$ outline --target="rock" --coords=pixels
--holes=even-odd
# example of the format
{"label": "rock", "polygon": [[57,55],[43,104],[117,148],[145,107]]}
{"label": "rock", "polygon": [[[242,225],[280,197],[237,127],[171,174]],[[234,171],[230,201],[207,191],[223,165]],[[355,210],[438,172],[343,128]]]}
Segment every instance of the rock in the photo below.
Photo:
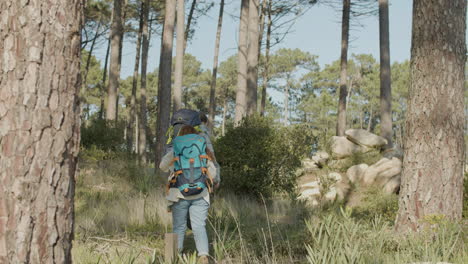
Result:
{"label": "rock", "polygon": [[391,178],[401,172],[401,166],[402,164],[400,160],[396,158],[393,158],[390,160],[386,158],[383,158],[365,170],[365,172],[362,178],[363,185],[370,185],[376,183],[381,186],[387,182]]}
{"label": "rock", "polygon": [[332,141],[331,148],[332,153],[332,157],[335,159],[342,159],[350,156],[355,153],[362,153],[366,152],[370,150],[369,148],[358,145],[352,142],[345,137],[332,136]]}
{"label": "rock", "polygon": [[341,172],[345,172],[347,168],[348,168],[352,165],[353,161],[350,157],[342,159],[336,160],[332,160],[328,162],[328,167],[333,170]]}
{"label": "rock", "polygon": [[391,179],[384,185],[383,190],[386,194],[396,193],[400,187],[401,182],[401,178],[400,174]]}
{"label": "rock", "polygon": [[378,148],[383,146],[387,144],[387,140],[384,138],[369,132],[363,129],[350,129],[345,131],[345,136],[346,134],[347,139],[359,145],[360,145],[372,148]]}
{"label": "rock", "polygon": [[312,159],[318,166],[323,167],[327,162],[330,157],[330,156],[327,152],[323,151],[318,151],[312,158]]}
{"label": "rock", "polygon": [[301,162],[303,170],[307,172],[309,171],[318,170],[319,168],[317,164],[312,159],[308,158],[305,159],[301,161]]}
{"label": "rock", "polygon": [[362,179],[366,169],[369,167],[368,165],[363,163],[364,164],[355,165],[351,167],[347,170],[346,175],[349,180],[349,181],[353,183],[358,182]]}

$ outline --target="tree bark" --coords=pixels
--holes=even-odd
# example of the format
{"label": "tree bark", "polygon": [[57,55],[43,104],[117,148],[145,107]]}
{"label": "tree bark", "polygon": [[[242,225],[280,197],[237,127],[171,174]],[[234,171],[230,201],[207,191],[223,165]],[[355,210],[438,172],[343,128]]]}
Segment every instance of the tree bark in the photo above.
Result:
{"label": "tree bark", "polygon": [[287,126],[289,121],[289,89],[290,81],[288,76],[284,92],[284,114],[283,121],[285,126]]}
{"label": "tree bark", "polygon": [[236,95],[235,117],[234,120],[235,125],[239,125],[240,121],[244,118],[247,112],[247,76],[248,66],[247,59],[248,45],[248,32],[249,10],[249,0],[242,0],[241,5],[241,10],[239,32],[238,55],[238,77]]}
{"label": "tree bark", "polygon": [[113,16],[110,35],[111,41],[110,69],[109,73],[108,96],[106,112],[106,120],[117,120],[117,115],[118,93],[120,74],[120,69],[119,65],[121,44],[123,28],[122,23],[122,0],[114,0],[114,7]]}
{"label": "tree bark", "polygon": [[211,131],[213,131],[215,117],[216,103],[215,96],[217,76],[218,62],[219,51],[222,26],[224,9],[224,0],[221,0],[220,7],[218,22],[216,38],[215,47],[214,59],[213,66],[212,79],[210,91],[209,112],[209,113],[210,123],[209,121]]}
{"label": "tree bark", "polygon": [[198,0],[193,0],[191,6],[188,16],[187,23],[184,35],[184,55],[185,53],[189,36],[191,23],[195,9],[197,1]]}
{"label": "tree bark", "polygon": [[143,20],[143,32],[142,30],[143,37],[141,75],[140,100],[140,111],[138,121],[138,149],[139,159],[142,163],[146,163],[146,156],[147,134],[147,100],[146,96],[147,80],[147,70],[150,39],[149,33],[151,29],[151,26],[148,21],[149,20],[149,16],[150,0],[145,0],[143,11],[144,15]]}
{"label": "tree bark", "polygon": [[174,76],[174,106],[173,104],[174,110],[174,112],[182,108],[182,96],[183,74],[184,47],[184,25],[185,17],[184,8],[185,10],[184,4],[184,0],[177,0],[177,18],[176,31],[177,29],[176,35],[177,39],[176,48],[175,71]]}
{"label": "tree bark", "polygon": [[265,15],[267,7],[267,0],[263,0],[260,6],[260,0],[259,3],[259,16],[260,14],[259,21],[259,26],[258,45],[258,61],[260,61],[261,50],[263,39],[264,32],[265,26]]}
{"label": "tree bark", "polygon": [[0,69],[0,263],[71,263],[71,252],[73,235],[75,174],[79,149],[80,122],[78,97],[81,84],[80,71],[80,59],[81,43],[80,28],[82,15],[83,1],[75,0],[52,0],[48,1],[31,0],[27,1],[1,1],[0,40],[0,51],[3,65]]}
{"label": "tree bark", "polygon": [[83,88],[86,89],[87,89],[87,77],[89,70],[90,65],[92,56],[94,49],[96,41],[99,35],[99,30],[101,26],[101,21],[99,21],[96,27],[96,32],[94,37],[91,43],[90,51],[89,52],[86,63],[85,70],[83,74],[83,80],[82,78],[83,84]]}
{"label": "tree bark", "polygon": [[[136,112],[136,96],[138,80],[139,74],[138,75],[140,64],[140,60],[143,29],[143,22],[145,14],[144,13],[144,2],[142,2],[141,5],[140,18],[139,27],[136,45],[136,51],[134,69],[132,84],[132,88],[130,102],[130,110],[128,113],[128,130],[129,132],[127,138],[127,151],[131,153],[133,152],[134,140],[134,132]],[[136,148],[135,151],[136,153]]]}
{"label": "tree bark", "polygon": [[110,52],[110,48],[111,40],[109,35],[109,37],[108,44],[106,52],[105,61],[103,72],[102,84],[101,85],[101,97],[100,106],[99,119],[102,120],[103,120],[103,116],[105,108],[105,97],[106,93],[105,91],[107,75],[108,75],[108,64]]}
{"label": "tree bark", "polygon": [[267,13],[268,17],[267,28],[266,45],[265,54],[265,67],[263,73],[263,83],[262,94],[260,112],[261,116],[265,115],[266,104],[267,90],[269,78],[269,69],[270,57],[271,35],[272,24],[271,11],[271,0],[265,0],[263,1],[268,1]]}
{"label": "tree bark", "polygon": [[249,35],[248,60],[247,87],[247,115],[251,115],[257,113],[257,101],[258,79],[258,68],[259,46],[259,16],[258,12],[259,8],[259,4],[258,0],[250,0],[249,7],[249,23],[248,27]]}
{"label": "tree bark", "polygon": [[389,21],[388,0],[379,0],[379,30],[380,52],[380,112],[381,136],[387,139],[387,143],[384,147],[384,149],[392,148],[393,129],[392,128],[392,109],[391,104],[392,100],[391,93],[391,80],[390,57],[389,34]]}
{"label": "tree bark", "polygon": [[340,80],[339,99],[338,110],[338,114],[336,134],[338,136],[344,136],[345,131],[346,127],[346,109],[347,87],[347,59],[348,47],[349,31],[350,9],[351,9],[350,2],[352,0],[343,0],[342,23],[342,29],[341,52],[341,59],[340,66],[341,64]]}
{"label": "tree bark", "polygon": [[464,104],[466,45],[466,16],[467,6],[465,0],[442,1],[432,0],[414,0],[413,6],[412,42],[411,51],[411,82],[406,119],[404,139],[404,156],[398,215],[396,221],[396,229],[400,231],[413,230],[421,230],[425,225],[423,220],[430,216],[443,216],[449,219],[460,219],[462,215],[463,197],[464,147]]}
{"label": "tree bark", "polygon": [[368,124],[367,131],[369,131],[370,133],[372,125],[372,121],[374,117],[373,116],[373,109],[371,106],[370,111]]}
{"label": "tree bark", "polygon": [[176,6],[176,1],[172,0],[166,0],[165,17],[162,38],[159,72],[158,91],[158,100],[157,104],[158,112],[158,117],[156,127],[157,140],[155,154],[155,165],[158,169],[162,156],[165,152],[166,134],[170,121],[171,95],[171,81],[172,59],[172,50],[174,34],[174,29]]}

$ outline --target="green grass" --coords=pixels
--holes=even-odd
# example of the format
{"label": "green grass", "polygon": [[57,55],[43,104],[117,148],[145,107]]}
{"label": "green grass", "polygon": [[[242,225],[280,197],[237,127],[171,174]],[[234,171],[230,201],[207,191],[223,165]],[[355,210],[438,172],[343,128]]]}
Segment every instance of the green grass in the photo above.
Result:
{"label": "green grass", "polygon": [[[467,223],[450,223],[446,221],[431,219],[432,229],[418,234],[404,235],[395,233],[392,225],[396,207],[396,196],[382,196],[370,190],[359,209],[342,209],[341,204],[333,204],[313,209],[300,202],[291,201],[288,196],[278,196],[266,201],[226,193],[218,194],[213,198],[207,223],[211,256],[219,263],[405,263],[431,261],[445,261],[453,263],[468,263]],[[109,160],[105,162],[83,163],[78,176],[75,201],[76,207],[75,237],[73,251],[73,263],[123,263],[163,263],[164,234],[171,231],[171,216],[167,211],[164,195],[164,180],[156,177],[130,160]],[[190,231],[186,239],[185,250],[176,262],[182,264],[196,263],[195,246]]]}

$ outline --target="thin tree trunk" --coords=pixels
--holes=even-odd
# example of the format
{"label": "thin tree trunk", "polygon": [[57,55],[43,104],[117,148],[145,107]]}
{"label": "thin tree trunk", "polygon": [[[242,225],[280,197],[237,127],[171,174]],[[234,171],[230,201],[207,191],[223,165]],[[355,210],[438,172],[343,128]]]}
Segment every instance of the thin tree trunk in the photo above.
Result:
{"label": "thin tree trunk", "polygon": [[[139,159],[142,163],[146,163],[147,129],[148,129],[147,122],[147,101],[146,97],[147,79],[147,72],[148,58],[150,39],[151,24],[148,24],[150,3],[150,0],[145,0],[145,4],[143,10],[144,14],[143,23],[143,40],[142,55],[141,76],[140,99],[140,113],[138,121],[139,126],[138,127],[138,147]],[[169,95],[170,97],[170,90]]]}
{"label": "thin tree trunk", "polygon": [[248,28],[249,36],[248,59],[247,87],[247,115],[251,115],[257,113],[257,101],[258,79],[258,68],[259,46],[259,18],[258,14],[259,6],[259,0],[250,0],[249,9],[249,23]]}
{"label": "thin tree trunk", "polygon": [[198,0],[193,0],[191,6],[188,16],[187,23],[184,35],[184,55],[185,53],[189,36],[191,24],[197,1]]}
{"label": "thin tree trunk", "polygon": [[248,43],[248,31],[249,9],[249,0],[242,0],[241,5],[241,10],[239,31],[238,62],[238,77],[236,95],[235,117],[234,119],[235,125],[239,125],[240,121],[244,118],[247,112],[247,79],[248,65],[247,61]]}
{"label": "thin tree trunk", "polygon": [[370,110],[370,114],[368,123],[367,130],[368,131],[370,132],[371,131],[373,116],[373,109],[371,106]]}
{"label": "thin tree trunk", "polygon": [[261,50],[263,39],[265,24],[265,15],[267,7],[267,0],[263,0],[261,4],[261,9],[260,6],[260,1],[259,4],[259,13],[260,17],[259,20],[259,24],[258,49],[258,61],[260,61],[261,51]]}
{"label": "thin tree trunk", "polygon": [[221,0],[220,7],[216,37],[215,48],[212,78],[210,93],[209,109],[209,113],[210,123],[209,121],[211,131],[213,131],[215,117],[216,103],[215,97],[216,85],[217,76],[218,62],[219,51],[222,26],[224,9],[224,0]]}
{"label": "thin tree trunk", "polygon": [[391,85],[390,55],[389,36],[389,21],[388,0],[379,0],[379,30],[380,52],[380,112],[381,136],[387,140],[387,143],[384,149],[392,148],[393,129],[392,128]]}
{"label": "thin tree trunk", "polygon": [[266,47],[265,54],[265,67],[263,73],[263,85],[260,112],[261,116],[265,116],[266,104],[267,90],[269,78],[269,69],[270,57],[271,35],[272,22],[271,13],[271,0],[265,0],[263,1],[268,1],[268,7],[267,13],[268,17],[267,28]]}
{"label": "thin tree trunk", "polygon": [[347,58],[348,48],[349,30],[350,8],[351,10],[350,1],[352,0],[343,0],[342,28],[341,53],[341,61],[340,63],[341,67],[340,78],[339,101],[338,108],[338,114],[336,134],[338,136],[344,136],[345,131],[346,127],[346,109],[347,87]]}
{"label": "thin tree trunk", "polygon": [[182,108],[182,92],[183,78],[184,44],[184,23],[185,17],[184,13],[185,9],[184,4],[184,0],[177,0],[177,16],[176,31],[177,29],[176,35],[177,39],[176,48],[175,70],[174,75],[174,106],[173,104],[174,110],[174,112]]}
{"label": "thin tree trunk", "polygon": [[108,66],[110,51],[111,40],[109,35],[109,37],[108,44],[106,52],[105,61],[103,72],[103,76],[102,80],[101,89],[100,108],[99,117],[100,120],[103,120],[103,115],[105,108],[105,97],[106,93],[105,91],[107,75],[108,75]]}
{"label": "thin tree trunk", "polygon": [[158,168],[162,157],[165,151],[166,136],[166,132],[169,126],[170,120],[171,96],[171,80],[172,58],[172,50],[174,34],[174,29],[176,6],[176,1],[170,0],[166,0],[165,17],[162,38],[159,72],[158,91],[158,99],[157,103],[158,113],[158,117],[156,127],[156,134],[157,138],[155,154],[155,167]]}
{"label": "thin tree trunk", "polygon": [[117,120],[117,107],[118,93],[120,74],[120,53],[122,41],[122,34],[123,30],[122,21],[122,0],[114,0],[114,7],[113,16],[110,35],[111,41],[110,69],[109,73],[108,96],[106,112],[106,120]]}
{"label": "thin tree trunk", "polygon": [[404,138],[404,155],[402,177],[399,202],[399,210],[396,221],[396,229],[400,231],[415,230],[419,231],[430,225],[422,220],[429,216],[442,216],[447,219],[458,220],[462,217],[463,200],[464,156],[465,149],[464,138],[464,102],[465,80],[466,46],[466,17],[467,5],[465,0],[440,1],[436,0],[414,0],[413,5],[413,13],[411,59],[411,85],[409,91],[409,96]]}
{"label": "thin tree trunk", "polygon": [[2,57],[2,67],[0,67],[0,246],[0,263],[72,263],[71,252],[73,235],[75,179],[80,133],[79,101],[80,77],[81,25],[82,1],[74,0],[53,0],[47,1],[31,0],[29,1],[0,1],[0,8],[2,15],[0,22],[0,46]]}
{"label": "thin tree trunk", "polygon": [[141,4],[141,10],[140,17],[139,28],[136,45],[136,53],[135,60],[133,77],[132,84],[132,89],[130,103],[130,110],[128,114],[128,127],[129,133],[127,137],[127,152],[133,152],[133,144],[134,138],[133,136],[135,124],[136,108],[136,96],[138,80],[140,63],[141,47],[143,30],[144,10],[144,1]]}
{"label": "thin tree trunk", "polygon": [[92,56],[94,49],[96,41],[99,35],[99,30],[101,26],[101,21],[99,21],[96,27],[96,33],[91,43],[90,51],[89,52],[86,63],[85,70],[83,74],[83,88],[86,89],[87,87],[87,78],[91,61]]}
{"label": "thin tree trunk", "polygon": [[287,126],[289,121],[289,95],[290,77],[288,77],[284,92],[284,114],[283,121],[285,126]]}

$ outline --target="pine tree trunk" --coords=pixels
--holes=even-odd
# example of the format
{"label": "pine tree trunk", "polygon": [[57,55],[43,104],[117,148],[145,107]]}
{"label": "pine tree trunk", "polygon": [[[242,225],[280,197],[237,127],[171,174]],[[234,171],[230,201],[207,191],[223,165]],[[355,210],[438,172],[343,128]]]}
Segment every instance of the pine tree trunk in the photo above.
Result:
{"label": "pine tree trunk", "polygon": [[117,120],[117,107],[118,93],[120,74],[120,68],[119,64],[122,39],[123,26],[122,23],[122,0],[114,0],[114,7],[113,16],[110,35],[111,41],[110,68],[109,75],[109,82],[107,91],[108,101],[107,99],[106,118],[108,120]]}
{"label": "pine tree trunk", "polygon": [[367,129],[367,131],[371,132],[369,131],[371,131],[372,121],[374,117],[373,116],[373,109],[371,106],[370,111],[368,124]]}
{"label": "pine tree trunk", "polygon": [[193,0],[191,6],[188,16],[187,21],[187,23],[184,35],[184,55],[186,50],[186,49],[189,36],[191,23],[193,18],[193,16],[195,9],[197,1],[198,0]]}
{"label": "pine tree trunk", "polygon": [[236,95],[235,117],[234,120],[235,125],[238,125],[247,113],[247,79],[248,65],[247,61],[248,43],[248,32],[249,10],[249,0],[242,0],[241,5],[241,10],[239,31],[238,64],[238,77]]}
{"label": "pine tree trunk", "polygon": [[399,210],[396,222],[396,229],[400,231],[413,230],[421,230],[425,226],[422,220],[429,216],[444,216],[449,219],[461,219],[463,202],[464,142],[464,104],[466,45],[466,17],[467,5],[465,0],[442,1],[432,0],[414,0],[413,6],[412,42],[411,53],[411,82],[406,119],[404,141],[405,145],[401,187],[400,191]]}
{"label": "pine tree trunk", "polygon": [[285,126],[287,126],[289,121],[289,95],[290,81],[290,77],[288,76],[284,92],[284,108],[283,121]]}
{"label": "pine tree trunk", "polygon": [[259,4],[258,0],[250,0],[249,7],[249,23],[248,28],[249,36],[248,59],[247,86],[247,115],[251,115],[257,113],[257,100],[258,78],[258,67],[259,45],[259,17],[258,12],[259,8]]}
{"label": "pine tree trunk", "polygon": [[224,0],[221,0],[220,7],[216,37],[215,48],[212,78],[210,93],[209,109],[210,127],[211,131],[213,131],[214,122],[215,118],[216,102],[215,98],[216,86],[217,74],[218,64],[218,60],[221,34],[223,18],[224,8]]}
{"label": "pine tree trunk", "polygon": [[101,21],[99,21],[96,27],[96,32],[94,37],[91,43],[90,51],[89,52],[86,63],[85,70],[83,74],[83,80],[82,78],[83,84],[83,89],[87,89],[87,77],[89,70],[90,65],[92,56],[93,54],[96,41],[99,35],[99,30],[101,26]]}
{"label": "pine tree trunk", "polygon": [[103,116],[105,108],[105,101],[106,91],[105,89],[106,85],[106,81],[108,73],[108,64],[110,52],[110,43],[111,45],[110,35],[109,37],[108,44],[106,52],[105,61],[103,72],[103,76],[102,80],[101,89],[100,108],[99,117],[100,120],[103,120]]}
{"label": "pine tree trunk", "polygon": [[384,149],[392,148],[393,129],[392,128],[391,86],[390,52],[389,39],[389,21],[388,0],[379,0],[379,30],[380,52],[380,112],[381,136],[387,139],[387,144]]}
{"label": "pine tree trunk", "polygon": [[158,86],[158,99],[157,103],[158,113],[158,117],[156,127],[156,134],[157,138],[155,154],[155,165],[157,169],[165,151],[166,137],[166,133],[169,126],[170,120],[171,96],[171,81],[172,59],[172,50],[174,34],[174,30],[176,7],[176,1],[170,0],[166,0],[165,17],[162,38]]}
{"label": "pine tree trunk", "polygon": [[265,56],[265,67],[263,73],[263,83],[262,94],[260,112],[261,116],[265,116],[266,104],[267,90],[269,78],[269,70],[270,56],[271,34],[272,23],[271,12],[271,0],[265,0],[263,1],[268,1],[267,13],[268,17],[267,28],[266,45]]}
{"label": "pine tree trunk", "polygon": [[341,64],[340,81],[339,97],[338,114],[336,134],[338,136],[344,136],[345,131],[346,127],[346,109],[347,87],[347,58],[348,48],[349,30],[350,8],[351,10],[350,1],[352,0],[343,0],[342,26],[341,54],[341,59],[340,66]]}
{"label": "pine tree trunk", "polygon": [[146,96],[147,80],[147,72],[148,58],[150,39],[149,33],[151,29],[151,24],[148,23],[149,17],[150,0],[145,0],[143,11],[144,15],[143,20],[143,28],[142,35],[143,33],[142,54],[141,76],[140,99],[140,111],[138,121],[138,149],[139,159],[142,163],[146,163],[146,156],[147,134],[147,100]]}
{"label": "pine tree trunk", "polygon": [[130,103],[130,110],[128,113],[128,127],[129,133],[127,137],[127,152],[133,152],[134,150],[133,146],[134,140],[134,133],[136,110],[136,94],[139,74],[138,73],[140,65],[139,66],[140,61],[141,49],[142,37],[143,31],[144,9],[144,2],[142,2],[141,5],[140,17],[139,28],[136,45],[136,51],[134,69],[132,84],[132,89]]}
{"label": "pine tree trunk", "polygon": [[177,29],[176,36],[177,37],[176,50],[175,68],[174,77],[174,106],[173,104],[174,110],[174,112],[182,108],[182,95],[183,73],[184,47],[184,25],[185,15],[184,11],[185,9],[184,4],[184,0],[177,0],[177,16],[176,31]]}
{"label": "pine tree trunk", "polygon": [[260,0],[259,1],[259,12],[260,16],[259,21],[259,26],[258,45],[258,61],[260,61],[261,54],[261,50],[263,39],[264,32],[265,26],[265,17],[267,6],[267,0],[263,0],[260,6]]}
{"label": "pine tree trunk", "polygon": [[75,176],[79,146],[80,119],[79,115],[80,63],[81,40],[80,31],[83,2],[76,0],[52,0],[46,1],[30,0],[28,1],[0,1],[0,51],[3,65],[0,69],[0,263],[72,263],[71,254],[74,219],[74,204]]}

